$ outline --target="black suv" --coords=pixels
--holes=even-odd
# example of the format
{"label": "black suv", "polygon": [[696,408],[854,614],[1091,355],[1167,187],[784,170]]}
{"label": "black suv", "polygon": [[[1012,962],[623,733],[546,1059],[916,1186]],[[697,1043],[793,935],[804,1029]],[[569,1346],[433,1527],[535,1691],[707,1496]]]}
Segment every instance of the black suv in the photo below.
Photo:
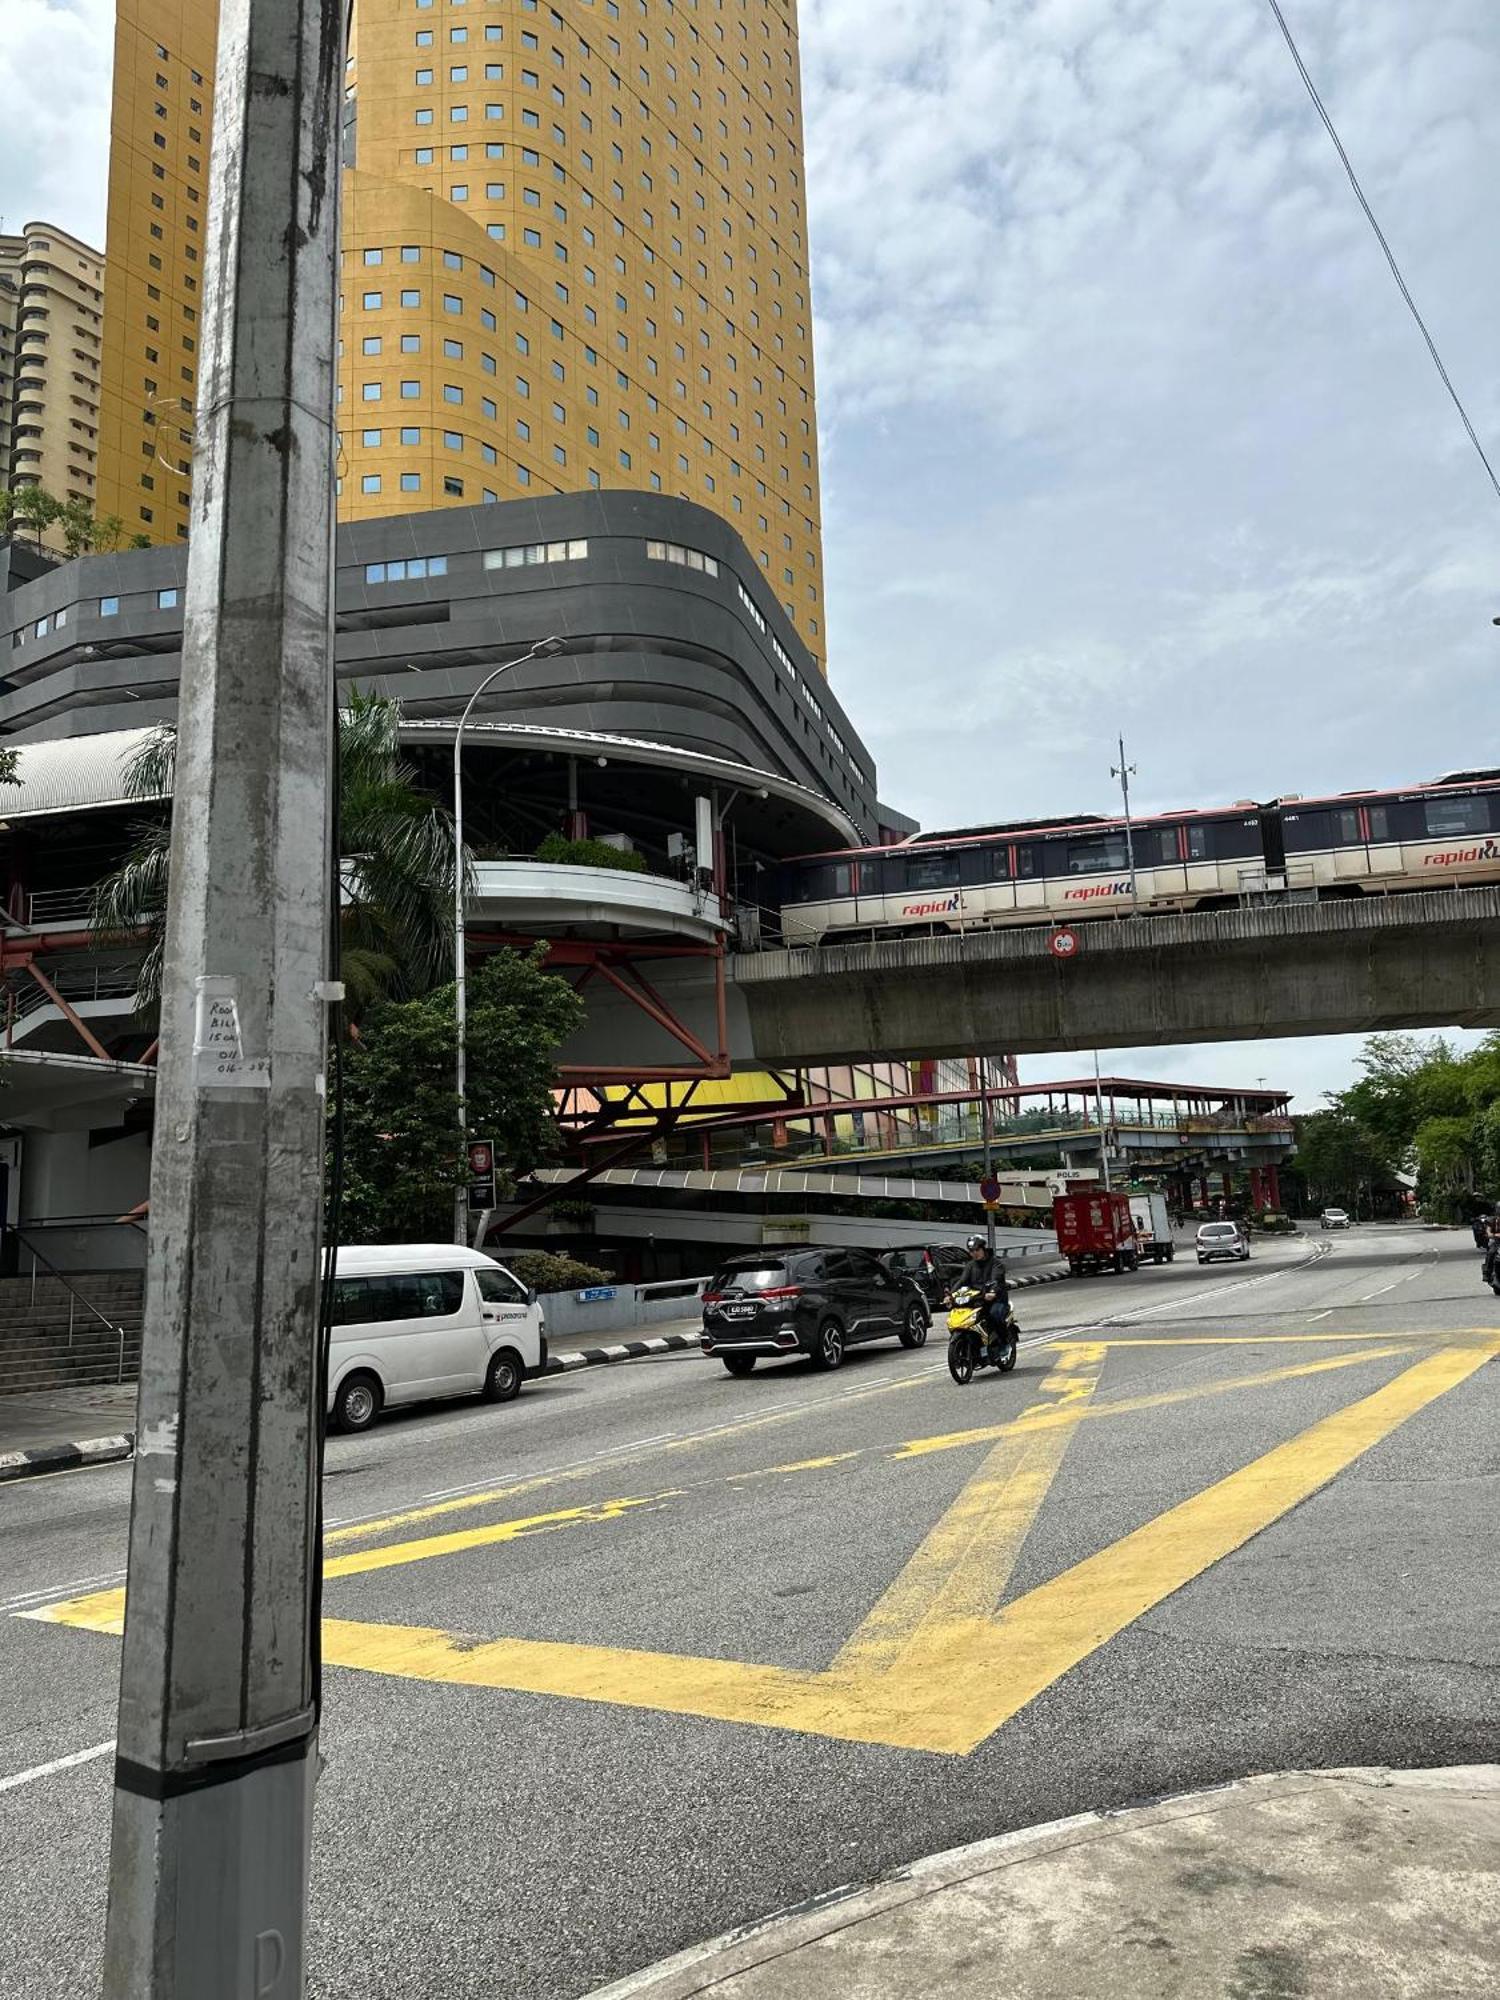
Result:
{"label": "black suv", "polygon": [[721,1268],[703,1297],[702,1351],[719,1357],[731,1375],[748,1375],[758,1358],[807,1354],[820,1369],[838,1368],[849,1344],[897,1335],[904,1347],[921,1348],[927,1337],[930,1313],[918,1287],[909,1279],[891,1272],[874,1256],[862,1250],[795,1248],[748,1253]]}
{"label": "black suv", "polygon": [[968,1260],[968,1251],[960,1245],[933,1243],[901,1246],[881,1253],[881,1260],[900,1276],[910,1279],[917,1285],[930,1307],[937,1307],[954,1287]]}

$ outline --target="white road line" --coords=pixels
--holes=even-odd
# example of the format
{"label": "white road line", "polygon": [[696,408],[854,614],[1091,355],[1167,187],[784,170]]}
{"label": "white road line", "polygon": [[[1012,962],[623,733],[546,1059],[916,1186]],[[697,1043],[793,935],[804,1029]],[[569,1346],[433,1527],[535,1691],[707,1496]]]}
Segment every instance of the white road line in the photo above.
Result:
{"label": "white road line", "polygon": [[0,1778],[0,1794],[94,1760],[113,1751],[116,1746],[114,1738],[4,1778]]}
{"label": "white road line", "polygon": [[[497,1482],[494,1474],[444,1490],[423,1493],[415,1498],[328,1521],[326,1527],[341,1529],[419,1509],[435,1501],[458,1498],[491,1489]],[[606,1469],[640,1447],[624,1443],[577,1460],[517,1472],[502,1484],[524,1487],[533,1483]],[[753,1421],[785,1414],[798,1416],[811,1415],[830,1404],[880,1393],[889,1383],[874,1382],[843,1387],[822,1395],[805,1398],[789,1398],[753,1408]],[[707,1442],[726,1432],[741,1430],[747,1418],[743,1409],[731,1417],[703,1428],[669,1431],[645,1442],[677,1445]],[[1056,1338],[1060,1329],[1037,1335],[1037,1345]],[[945,1373],[945,1364],[934,1364],[918,1373]]]}
{"label": "white road line", "polygon": [[1307,1263],[1281,1267],[1257,1276],[1240,1278],[1229,1283],[1194,1292],[1181,1297],[1154,1302],[1150,1305],[1110,1314],[1087,1324],[1105,1329],[1143,1319],[1155,1318],[1165,1312],[1183,1309],[1206,1300],[1257,1288],[1308,1267],[1315,1260],[1309,1259]]}
{"label": "white road line", "polygon": [[114,1571],[76,1580],[66,1584],[39,1587],[19,1593],[0,1603],[0,1616],[7,1615],[24,1607],[59,1596],[69,1597],[91,1593],[124,1581],[126,1571],[121,1568]]}

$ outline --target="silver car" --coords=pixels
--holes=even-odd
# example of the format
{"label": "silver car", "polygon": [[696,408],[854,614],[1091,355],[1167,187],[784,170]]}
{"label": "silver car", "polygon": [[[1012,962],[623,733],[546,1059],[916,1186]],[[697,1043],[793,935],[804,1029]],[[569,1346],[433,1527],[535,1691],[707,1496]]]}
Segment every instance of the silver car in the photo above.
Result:
{"label": "silver car", "polygon": [[1248,1261],[1250,1254],[1248,1237],[1242,1233],[1238,1225],[1232,1222],[1210,1222],[1199,1226],[1196,1241],[1197,1257],[1200,1264],[1217,1260]]}

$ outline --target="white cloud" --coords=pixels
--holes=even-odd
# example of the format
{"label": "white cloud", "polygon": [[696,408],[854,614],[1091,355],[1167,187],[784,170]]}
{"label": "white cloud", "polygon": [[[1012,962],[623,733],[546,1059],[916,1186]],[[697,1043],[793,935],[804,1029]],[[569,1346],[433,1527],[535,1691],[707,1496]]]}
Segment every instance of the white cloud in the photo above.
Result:
{"label": "white cloud", "polygon": [[[1125,730],[1144,809],[1403,781],[1500,755],[1475,738],[1474,713],[1499,661],[1498,505],[1438,383],[1263,0],[930,0],[921,9],[851,0],[802,0],[832,677],[880,764],[883,793],[930,824],[1109,807],[1113,736]],[[1500,149],[1500,17],[1491,0],[1294,0],[1287,10],[1306,57],[1481,433],[1500,451],[1500,388],[1493,361],[1500,292],[1493,223],[1494,158]],[[972,749],[968,799],[953,797],[957,746]],[[1284,1059],[1306,1075],[1317,1045],[1287,1045]]]}
{"label": "white cloud", "polygon": [[[1397,781],[1496,756],[1473,724],[1499,657],[1495,502],[1437,382],[1261,0],[801,0],[833,676],[893,800],[935,824],[956,817],[955,746],[974,747],[966,820],[1106,806],[1113,735],[1126,731],[1144,807]],[[1500,12],[1490,0],[1291,0],[1292,25],[1483,436],[1500,446],[1500,387],[1492,364],[1500,294],[1492,209],[1500,126]],[[104,227],[113,0],[0,0],[0,208],[9,227],[41,217],[99,243]],[[1306,1067],[1316,1044],[1286,1044],[1287,1061]]]}
{"label": "white cloud", "polygon": [[4,0],[0,47],[0,208],[6,229],[15,230],[31,220],[48,220],[102,249],[106,201],[110,81],[113,50],[114,0]]}

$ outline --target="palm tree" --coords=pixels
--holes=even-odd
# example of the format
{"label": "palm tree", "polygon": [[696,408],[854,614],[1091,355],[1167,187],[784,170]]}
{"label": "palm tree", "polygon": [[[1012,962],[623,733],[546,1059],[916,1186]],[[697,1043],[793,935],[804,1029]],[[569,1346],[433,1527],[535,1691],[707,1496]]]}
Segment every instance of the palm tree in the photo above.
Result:
{"label": "palm tree", "polygon": [[[447,809],[417,786],[415,770],[400,755],[398,703],[355,692],[339,719],[338,820],[341,887],[341,967],[349,1012],[355,1019],[376,997],[423,994],[452,970],[453,822]],[[143,1012],[158,1002],[162,977],[170,851],[169,815],[162,809],[134,828],[135,846],[94,892],[93,923],[100,936],[145,941],[145,950],[138,973],[136,1003]],[[126,766],[125,789],[131,799],[161,807],[171,794],[175,769],[176,728],[162,724],[143,741]]]}

